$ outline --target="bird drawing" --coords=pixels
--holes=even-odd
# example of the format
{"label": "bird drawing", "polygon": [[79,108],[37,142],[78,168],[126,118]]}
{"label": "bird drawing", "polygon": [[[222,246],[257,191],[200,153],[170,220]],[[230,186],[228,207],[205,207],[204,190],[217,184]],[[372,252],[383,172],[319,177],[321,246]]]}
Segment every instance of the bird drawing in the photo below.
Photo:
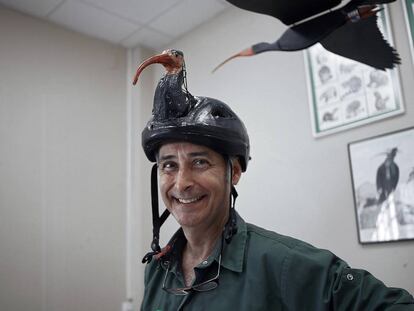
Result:
{"label": "bird drawing", "polygon": [[377,204],[381,204],[387,200],[389,195],[396,189],[399,179],[399,168],[397,164],[396,164],[394,160],[399,149],[395,147],[386,153],[386,158],[382,164],[378,167],[376,177],[376,183],[378,195],[379,195]]}
{"label": "bird drawing", "polygon": [[377,24],[377,14],[381,9],[378,5],[389,3],[397,0],[351,0],[340,8],[336,8],[343,0],[226,0],[232,4],[243,9],[272,16],[278,19],[290,27],[283,33],[279,39],[272,43],[261,42],[253,45],[230,57],[216,67],[213,72],[230,60],[240,56],[250,56],[270,51],[296,51],[305,49],[319,42],[328,51],[365,64],[381,70],[392,68],[401,63],[398,53],[384,38]]}
{"label": "bird drawing", "polygon": [[140,64],[137,70],[133,82],[135,86],[140,75],[145,68],[152,64],[161,64],[165,67],[166,71],[165,75],[159,81],[154,94],[154,103],[152,112],[154,121],[158,121],[178,118],[186,115],[191,108],[195,101],[194,97],[188,92],[186,82],[186,74],[184,56],[182,52],[174,49],[170,49],[149,58]]}

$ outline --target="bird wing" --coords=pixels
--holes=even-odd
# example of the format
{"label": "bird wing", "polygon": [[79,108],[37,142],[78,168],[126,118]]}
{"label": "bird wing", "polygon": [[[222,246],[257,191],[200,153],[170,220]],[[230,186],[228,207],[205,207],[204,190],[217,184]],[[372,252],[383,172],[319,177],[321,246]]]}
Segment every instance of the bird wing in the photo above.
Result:
{"label": "bird wing", "polygon": [[399,168],[396,163],[393,167],[393,172],[394,177],[392,181],[392,189],[395,190],[397,186],[399,179]]}
{"label": "bird wing", "polygon": [[357,22],[349,22],[331,33],[325,39],[321,40],[321,44],[328,50],[334,53],[382,70],[394,68],[395,64],[400,64],[401,60],[396,50],[384,39],[383,35],[379,29],[377,23],[377,15],[362,19]]}
{"label": "bird wing", "polygon": [[384,187],[383,183],[384,181],[384,177],[385,165],[383,164],[381,164],[377,170],[376,181],[376,185],[377,191],[381,191]]}
{"label": "bird wing", "polygon": [[325,14],[310,20],[291,27],[285,31],[279,39],[273,43],[261,43],[251,46],[256,55],[262,52],[275,50],[290,51],[295,51],[305,49],[315,44],[327,36],[336,29],[346,22],[344,15],[338,10],[336,10]]}
{"label": "bird wing", "polygon": [[310,17],[330,9],[340,4],[342,0],[226,0],[230,3],[238,7],[249,11],[269,15],[281,20],[284,24],[289,25]]}

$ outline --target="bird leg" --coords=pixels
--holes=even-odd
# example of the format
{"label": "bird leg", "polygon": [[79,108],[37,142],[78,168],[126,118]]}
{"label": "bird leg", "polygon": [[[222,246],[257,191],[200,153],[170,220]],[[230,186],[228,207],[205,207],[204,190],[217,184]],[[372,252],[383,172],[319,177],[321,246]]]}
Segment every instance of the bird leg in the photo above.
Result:
{"label": "bird leg", "polygon": [[375,5],[363,5],[365,6],[360,6],[357,8],[347,13],[346,12],[346,17],[347,21],[356,22],[357,22],[361,19],[367,18],[376,15],[379,11],[384,10]]}

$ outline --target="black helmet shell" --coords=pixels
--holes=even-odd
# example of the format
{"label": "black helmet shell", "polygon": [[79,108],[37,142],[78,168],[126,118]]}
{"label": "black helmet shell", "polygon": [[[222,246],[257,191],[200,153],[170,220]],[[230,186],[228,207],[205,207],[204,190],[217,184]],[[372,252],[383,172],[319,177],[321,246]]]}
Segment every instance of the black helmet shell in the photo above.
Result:
{"label": "black helmet shell", "polygon": [[186,116],[158,121],[152,118],[142,132],[142,145],[147,158],[152,162],[156,162],[156,154],[161,146],[167,142],[180,141],[184,141],[206,146],[221,154],[231,156],[238,156],[243,171],[246,170],[249,159],[250,149],[249,139],[246,128],[243,123],[235,113],[231,110],[229,106],[219,100],[207,97],[194,97],[197,101]]}

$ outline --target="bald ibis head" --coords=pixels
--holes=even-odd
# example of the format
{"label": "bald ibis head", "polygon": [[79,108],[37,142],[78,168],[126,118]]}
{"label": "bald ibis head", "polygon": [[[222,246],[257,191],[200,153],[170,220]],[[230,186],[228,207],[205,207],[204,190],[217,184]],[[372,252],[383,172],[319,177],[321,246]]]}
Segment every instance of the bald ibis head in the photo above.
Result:
{"label": "bald ibis head", "polygon": [[136,84],[140,75],[145,68],[152,64],[157,64],[155,63],[161,64],[165,67],[167,76],[169,74],[176,74],[182,70],[184,65],[184,55],[181,51],[173,49],[169,49],[164,51],[160,54],[155,55],[147,59],[139,65],[133,80],[133,85],[137,85]]}
{"label": "bald ibis head", "polygon": [[388,152],[387,153],[387,158],[392,159],[394,159],[398,151],[398,149],[399,148],[395,147],[393,148]]}

